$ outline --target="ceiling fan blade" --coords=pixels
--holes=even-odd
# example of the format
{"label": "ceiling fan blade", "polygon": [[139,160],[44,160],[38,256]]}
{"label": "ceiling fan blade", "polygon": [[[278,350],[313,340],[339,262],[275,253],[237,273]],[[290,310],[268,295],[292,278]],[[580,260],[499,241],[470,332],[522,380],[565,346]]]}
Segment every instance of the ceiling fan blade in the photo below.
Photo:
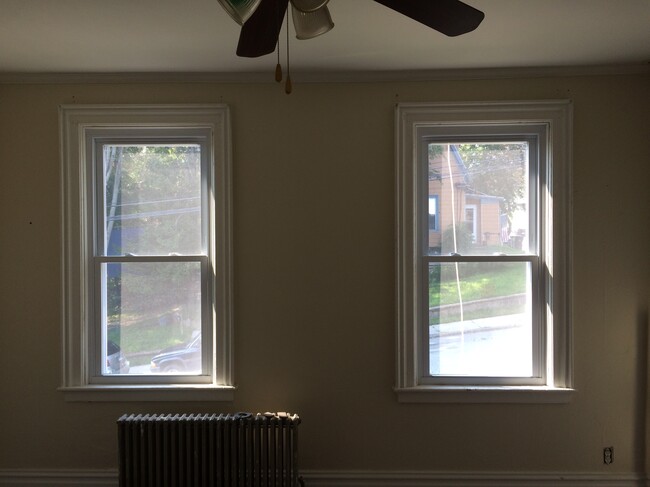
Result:
{"label": "ceiling fan blade", "polygon": [[458,0],[374,0],[377,2],[428,26],[448,36],[458,36],[469,32],[477,28],[486,15],[482,12]]}
{"label": "ceiling fan blade", "polygon": [[275,50],[278,38],[287,8],[289,0],[262,0],[260,4],[250,18],[246,21],[242,27],[236,52],[238,56],[245,57],[259,57],[270,53]]}

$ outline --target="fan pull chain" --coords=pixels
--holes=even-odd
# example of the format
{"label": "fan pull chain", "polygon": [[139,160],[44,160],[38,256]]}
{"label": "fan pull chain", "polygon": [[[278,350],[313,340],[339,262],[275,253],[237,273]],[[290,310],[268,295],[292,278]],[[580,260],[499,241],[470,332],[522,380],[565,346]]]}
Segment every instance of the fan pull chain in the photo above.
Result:
{"label": "fan pull chain", "polygon": [[285,84],[285,93],[289,95],[292,91],[292,85],[290,73],[290,65],[289,32],[289,13],[287,10],[286,19],[286,54],[287,74],[287,78]]}
{"label": "fan pull chain", "polygon": [[[279,84],[282,80],[282,70],[280,62],[280,41],[278,35],[278,39],[276,44],[277,58],[277,62],[275,72],[275,79]],[[276,6],[276,16],[275,14],[276,27],[281,26],[281,19],[279,19],[279,3]]]}
{"label": "fan pull chain", "polygon": [[282,70],[280,62],[280,43],[278,38],[277,47],[277,62],[275,70],[275,81],[279,83],[280,82],[282,81]]}

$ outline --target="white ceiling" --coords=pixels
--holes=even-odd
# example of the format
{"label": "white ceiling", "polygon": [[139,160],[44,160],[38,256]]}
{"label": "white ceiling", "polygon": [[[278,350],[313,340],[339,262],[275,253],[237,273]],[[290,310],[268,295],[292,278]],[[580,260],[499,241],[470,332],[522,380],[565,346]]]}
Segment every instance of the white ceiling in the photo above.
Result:
{"label": "white ceiling", "polygon": [[[455,38],[444,36],[371,0],[331,0],[329,6],[335,26],[331,32],[308,41],[291,40],[291,65],[294,72],[316,73],[386,71],[420,71],[453,69],[646,64],[650,61],[650,0],[464,0],[487,15],[477,31]],[[273,70],[276,61],[275,54],[256,59],[238,58],[235,53],[240,29],[215,0],[0,0],[0,73],[136,73],[159,72],[247,73]]]}

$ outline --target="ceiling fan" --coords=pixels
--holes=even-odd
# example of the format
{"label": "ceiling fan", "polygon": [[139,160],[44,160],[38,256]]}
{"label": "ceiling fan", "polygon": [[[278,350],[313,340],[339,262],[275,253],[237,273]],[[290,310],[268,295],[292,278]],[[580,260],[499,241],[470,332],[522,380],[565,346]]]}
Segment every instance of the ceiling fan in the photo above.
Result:
{"label": "ceiling fan", "polygon": [[[231,17],[242,26],[236,53],[243,57],[259,57],[270,53],[275,50],[284,17],[290,2],[297,39],[309,39],[329,31],[334,26],[327,6],[328,0],[218,0]],[[476,29],[484,17],[484,13],[458,0],[374,0],[379,3],[448,36],[458,36]]]}

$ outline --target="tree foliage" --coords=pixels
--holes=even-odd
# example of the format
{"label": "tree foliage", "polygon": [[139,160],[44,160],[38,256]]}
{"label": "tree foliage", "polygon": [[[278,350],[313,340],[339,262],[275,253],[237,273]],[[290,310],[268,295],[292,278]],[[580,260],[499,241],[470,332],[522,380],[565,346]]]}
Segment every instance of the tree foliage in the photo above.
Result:
{"label": "tree foliage", "polygon": [[502,212],[507,214],[510,219],[515,212],[519,208],[519,204],[526,191],[527,171],[527,152],[525,143],[504,143],[482,144],[476,143],[472,144],[458,144],[457,148],[467,169],[470,188],[478,194],[502,197],[501,206]]}
{"label": "tree foliage", "polygon": [[201,180],[200,154],[198,146],[148,146],[135,145],[117,148],[107,157],[106,178],[106,207],[107,227],[114,223],[106,235],[110,245],[109,252],[118,255],[130,253],[144,255],[167,254],[171,252],[187,254],[200,252],[200,202]]}

